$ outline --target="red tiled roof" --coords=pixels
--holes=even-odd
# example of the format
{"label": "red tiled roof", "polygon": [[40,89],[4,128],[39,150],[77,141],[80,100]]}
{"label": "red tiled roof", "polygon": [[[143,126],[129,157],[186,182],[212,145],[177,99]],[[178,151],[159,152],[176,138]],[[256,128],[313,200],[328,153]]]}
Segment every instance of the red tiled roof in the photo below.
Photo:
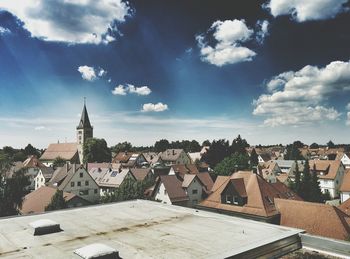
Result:
{"label": "red tiled roof", "polygon": [[350,225],[349,227],[350,217],[335,206],[323,204],[300,201],[280,199],[275,199],[275,205],[281,216],[280,225],[302,229],[311,234],[316,235],[343,240],[349,237],[350,233]]}
{"label": "red tiled roof", "polygon": [[171,202],[175,202],[184,201],[188,200],[188,197],[186,193],[182,187],[182,182],[174,175],[162,175],[159,177],[159,181],[164,184],[164,186],[166,190],[171,201]]}
{"label": "red tiled roof", "polygon": [[54,160],[58,157],[59,157],[65,160],[72,160],[78,153],[77,147],[77,143],[58,143],[56,144],[50,144],[43,154],[40,158],[40,160]]}
{"label": "red tiled roof", "polygon": [[[342,166],[342,164],[340,160],[310,160],[309,163],[310,167],[310,171],[315,171],[315,169],[317,173],[319,178],[326,179],[335,179],[340,166]],[[326,173],[322,175],[321,172],[325,172]]]}
{"label": "red tiled roof", "polygon": [[347,169],[345,172],[340,190],[342,192],[350,192],[350,169]]}

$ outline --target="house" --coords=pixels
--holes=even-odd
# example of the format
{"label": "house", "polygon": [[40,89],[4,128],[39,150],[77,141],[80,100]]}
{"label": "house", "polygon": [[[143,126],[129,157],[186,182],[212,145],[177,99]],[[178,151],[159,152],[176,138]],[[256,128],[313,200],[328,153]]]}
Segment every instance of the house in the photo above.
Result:
{"label": "house", "polygon": [[163,163],[161,159],[160,154],[155,152],[148,152],[146,153],[142,153],[146,160],[150,166],[155,166]]}
{"label": "house", "polygon": [[187,194],[182,186],[182,182],[175,176],[177,175],[161,175],[158,179],[154,188],[152,195],[155,201],[159,201],[166,204],[170,204],[183,206],[187,206],[188,204],[189,198]]}
{"label": "house", "polygon": [[112,163],[119,163],[123,166],[121,167],[130,168],[136,168],[134,167],[140,168],[145,166],[149,166],[149,165],[146,159],[142,153],[138,154],[140,153],[126,152],[120,152],[116,155],[112,161]]}
{"label": "house", "polygon": [[218,176],[212,188],[212,193],[203,201],[197,206],[198,208],[225,214],[247,218],[255,220],[273,223],[278,223],[279,219],[279,213],[275,207],[274,202],[274,198],[292,199],[301,200],[301,198],[290,190],[283,184],[278,181],[275,183],[269,183],[259,175],[249,171],[239,171],[229,176]]}
{"label": "house", "polygon": [[316,203],[293,200],[280,199],[276,198],[275,201],[275,205],[280,214],[280,225],[290,227],[301,229],[305,230],[308,234],[344,240],[348,239],[350,234],[350,216],[342,211],[337,207],[325,204]]}
{"label": "house", "polygon": [[[43,186],[47,186],[46,185],[52,177],[54,173],[54,168],[50,167],[43,167],[45,168],[40,168],[39,171],[34,179],[34,183],[35,189],[36,190]],[[61,170],[61,167],[60,167],[55,170]]]}
{"label": "house", "polygon": [[102,163],[87,163],[87,170],[90,172],[91,169],[96,168],[112,168],[114,170],[119,170],[121,168],[121,164],[117,163],[110,163],[104,162]]}
{"label": "house", "polygon": [[85,102],[82,111],[81,118],[77,127],[76,128],[76,142],[72,143],[62,143],[50,144],[39,159],[47,166],[52,166],[54,160],[58,157],[71,164],[76,164],[83,163],[84,160],[83,155],[83,145],[89,138],[93,138],[93,128],[91,125],[86,107]]}
{"label": "house", "polygon": [[193,174],[185,174],[184,177],[182,184],[182,187],[185,191],[189,199],[188,202],[187,206],[196,206],[203,198],[203,190],[207,187],[203,184],[198,176]]}
{"label": "house", "polygon": [[[41,213],[45,212],[45,207],[50,204],[51,200],[55,193],[56,193],[57,189],[53,187],[43,186],[25,196],[20,210],[20,214],[23,215]],[[92,204],[84,199],[72,193],[63,192],[63,196],[67,204],[67,208],[79,207],[84,206]]]}
{"label": "house", "polygon": [[63,191],[72,193],[79,196],[92,203],[95,203],[99,201],[100,195],[99,191],[99,187],[95,181],[87,171],[83,165],[78,165],[74,164],[70,165],[68,163],[58,171],[53,174],[52,178],[49,182],[49,186],[57,187],[58,189]]}
{"label": "house", "polygon": [[267,162],[271,160],[271,155],[267,153],[260,153],[262,154],[258,154],[258,162],[261,163]]}
{"label": "house", "polygon": [[199,179],[203,185],[203,189],[202,198],[204,199],[210,194],[213,187],[214,183],[209,173],[207,172],[203,172],[196,175]]}
{"label": "house", "polygon": [[190,164],[192,163],[191,159],[187,153],[182,149],[168,149],[161,153],[161,158],[165,165],[169,165],[184,164]]}
{"label": "house", "polygon": [[347,169],[345,172],[342,182],[341,186],[340,187],[340,197],[341,203],[343,203],[350,198],[350,169]]}
{"label": "house", "polygon": [[344,153],[343,152],[340,159],[343,164],[345,167],[346,168],[350,168],[350,153],[348,152]]}
{"label": "house", "polygon": [[191,164],[179,164],[171,166],[169,173],[169,175],[176,175],[182,178],[182,180],[184,179],[184,175],[187,174],[199,174],[199,172],[196,166],[197,165]]}
{"label": "house", "polygon": [[143,181],[152,180],[153,178],[153,174],[151,169],[147,168],[131,168],[130,171],[135,180],[139,181]]}
{"label": "house", "polygon": [[345,171],[345,168],[341,161],[337,160],[310,160],[309,162],[310,168],[310,172],[318,175],[321,191],[325,193],[329,192],[331,198],[339,197],[339,193],[340,187],[342,183]]}
{"label": "house", "polygon": [[259,174],[267,181],[271,183],[273,183],[277,181],[277,176],[281,174],[281,170],[275,160],[269,160],[271,161],[259,163],[257,169],[258,174]]}
{"label": "house", "polygon": [[348,215],[350,215],[350,199],[347,199],[339,205],[338,206],[339,209]]}
{"label": "house", "polygon": [[134,181],[137,181],[131,173],[129,168],[120,169],[118,170],[114,170],[111,168],[92,168],[89,172],[89,173],[99,187],[100,189],[100,195],[103,196],[107,193],[108,193],[112,192],[122,184],[125,180],[130,179]]}
{"label": "house", "polygon": [[196,161],[200,161],[202,157],[202,156],[201,152],[191,152],[193,153],[188,153],[188,155],[191,159],[192,163],[195,163]]}

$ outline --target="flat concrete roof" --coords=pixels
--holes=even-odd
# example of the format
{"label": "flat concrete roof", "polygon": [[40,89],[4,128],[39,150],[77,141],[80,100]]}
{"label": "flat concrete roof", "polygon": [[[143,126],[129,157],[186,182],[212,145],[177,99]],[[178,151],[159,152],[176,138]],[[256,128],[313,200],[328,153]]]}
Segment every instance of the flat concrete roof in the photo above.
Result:
{"label": "flat concrete roof", "polygon": [[[72,252],[77,249],[93,243],[102,243],[116,249],[122,258],[222,258],[239,254],[257,247],[263,246],[299,234],[300,230],[219,214],[143,200],[132,201],[57,211],[41,214],[0,219],[0,256],[4,258],[16,258],[20,257],[33,258],[81,258]],[[35,237],[30,223],[40,219],[49,219],[59,223],[63,231]]]}

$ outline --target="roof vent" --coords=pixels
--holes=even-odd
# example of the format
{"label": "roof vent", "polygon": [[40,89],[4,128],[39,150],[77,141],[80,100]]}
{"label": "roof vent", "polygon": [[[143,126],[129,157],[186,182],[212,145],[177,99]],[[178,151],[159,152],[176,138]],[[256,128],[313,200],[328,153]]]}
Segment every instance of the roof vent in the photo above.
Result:
{"label": "roof vent", "polygon": [[105,258],[116,259],[120,259],[118,251],[106,245],[98,243],[88,245],[78,249],[74,251],[74,253],[85,259],[96,258]]}
{"label": "roof vent", "polygon": [[33,227],[34,231],[34,236],[37,235],[42,235],[59,232],[62,231],[59,224],[56,222],[52,220],[46,219],[42,219],[30,223],[30,226]]}

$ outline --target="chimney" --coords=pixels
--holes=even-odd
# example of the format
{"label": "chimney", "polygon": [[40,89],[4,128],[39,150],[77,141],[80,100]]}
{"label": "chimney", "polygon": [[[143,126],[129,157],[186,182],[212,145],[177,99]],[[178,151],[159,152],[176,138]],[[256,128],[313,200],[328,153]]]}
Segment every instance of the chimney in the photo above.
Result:
{"label": "chimney", "polygon": [[175,150],[173,148],[172,152],[174,156],[175,154]]}

